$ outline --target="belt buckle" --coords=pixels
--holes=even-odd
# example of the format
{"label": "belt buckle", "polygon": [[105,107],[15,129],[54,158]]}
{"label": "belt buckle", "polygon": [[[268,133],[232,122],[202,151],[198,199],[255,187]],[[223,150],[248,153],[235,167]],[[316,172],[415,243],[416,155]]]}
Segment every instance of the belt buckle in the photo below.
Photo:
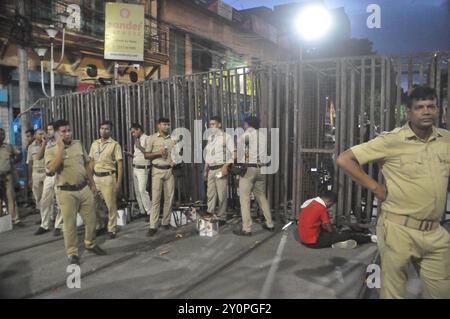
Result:
{"label": "belt buckle", "polygon": [[424,231],[430,231],[432,228],[433,222],[428,220],[423,220],[420,222],[419,229],[419,230]]}

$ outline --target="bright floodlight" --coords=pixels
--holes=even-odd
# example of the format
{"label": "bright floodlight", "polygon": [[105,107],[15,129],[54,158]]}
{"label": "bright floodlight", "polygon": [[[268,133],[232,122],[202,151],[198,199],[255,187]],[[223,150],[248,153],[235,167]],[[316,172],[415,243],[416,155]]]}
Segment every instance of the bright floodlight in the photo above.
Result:
{"label": "bright floodlight", "polygon": [[303,9],[302,10],[296,21],[296,25],[297,29],[305,40],[316,40],[322,37],[327,33],[330,28],[332,23],[332,19],[330,14],[328,10],[321,6],[311,6]]}

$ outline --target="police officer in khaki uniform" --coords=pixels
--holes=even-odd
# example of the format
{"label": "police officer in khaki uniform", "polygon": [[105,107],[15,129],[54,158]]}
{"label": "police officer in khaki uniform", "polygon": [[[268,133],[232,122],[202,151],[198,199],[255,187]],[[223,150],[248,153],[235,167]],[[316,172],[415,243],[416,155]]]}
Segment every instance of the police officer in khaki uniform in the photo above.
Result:
{"label": "police officer in khaki uniform", "polygon": [[8,212],[11,216],[14,228],[19,227],[23,227],[24,225],[20,220],[17,204],[15,196],[14,184],[13,171],[12,158],[21,154],[19,150],[18,150],[12,145],[4,143],[6,136],[4,129],[0,127],[0,183],[4,183],[3,184],[6,190],[5,194],[1,194],[6,196],[7,206]]}
{"label": "police officer in khaki uniform", "polygon": [[[55,173],[50,173],[46,167],[45,170],[45,179],[44,179],[42,196],[40,204],[41,214],[41,223],[39,228],[34,235],[39,235],[45,233],[49,230],[50,219],[54,216],[55,210]],[[47,135],[44,139],[39,151],[36,155],[36,160],[44,160],[44,166],[48,162],[45,158],[45,151],[46,149],[55,145],[53,123],[49,123],[47,126]],[[61,232],[62,224],[62,216],[60,210],[55,218],[54,231],[54,237],[60,236]]]}
{"label": "police officer in khaki uniform", "polygon": [[28,166],[28,170],[29,182],[28,186],[31,189],[35,199],[36,208],[41,212],[41,206],[40,204],[43,190],[43,186],[45,178],[45,170],[44,159],[37,160],[36,156],[39,152],[43,143],[44,131],[40,128],[35,130],[34,135],[34,141],[29,145],[27,155],[27,159],[26,163]]}
{"label": "police officer in khaki uniform", "polygon": [[252,221],[250,209],[250,196],[252,191],[256,199],[260,208],[263,212],[265,219],[265,223],[262,227],[267,230],[273,232],[275,229],[272,219],[270,207],[266,195],[266,186],[265,175],[261,173],[261,168],[268,163],[261,163],[261,159],[266,155],[267,139],[265,135],[259,132],[259,122],[258,117],[250,116],[245,119],[244,127],[245,132],[238,142],[238,148],[245,148],[244,157],[239,159],[239,162],[246,163],[247,170],[245,175],[239,179],[239,191],[242,221],[242,229],[234,229],[233,233],[240,236],[252,236]]}
{"label": "police officer in khaki uniform", "polygon": [[48,170],[52,173],[56,173],[56,196],[60,207],[64,222],[64,241],[66,250],[70,264],[79,264],[77,241],[77,229],[76,222],[77,212],[81,215],[85,225],[85,245],[86,249],[98,255],[104,255],[107,253],[97,245],[95,241],[96,235],[95,229],[96,225],[96,219],[94,203],[94,195],[97,191],[89,166],[89,157],[80,141],[72,139],[72,134],[70,126],[68,122],[64,120],[60,120],[54,123],[54,128],[59,136],[55,136],[55,146],[49,147],[45,153],[46,163]]}
{"label": "police officer in khaki uniform", "polygon": [[[144,154],[139,148],[138,149],[135,142],[134,150],[134,154],[126,154],[133,157],[133,180],[135,196],[140,210],[140,215],[150,215],[151,209],[151,202],[147,188],[148,177],[150,170],[150,161],[144,157]],[[131,133],[134,138],[139,141],[139,143],[144,151],[149,152],[149,139],[150,137],[145,134],[141,125],[137,123],[133,123],[131,127]]]}
{"label": "police officer in khaki uniform", "polygon": [[[108,209],[108,233],[111,239],[116,238],[117,214],[117,195],[120,191],[120,187],[122,182],[123,170],[122,162],[123,162],[121,145],[111,138],[112,121],[106,121],[100,124],[100,134],[101,138],[93,142],[91,146],[89,155],[90,159],[90,167],[94,174],[94,181],[98,190],[100,195],[104,200]],[[97,215],[97,223],[100,229],[105,226],[98,224],[102,222]],[[117,175],[116,172],[116,163],[117,165]],[[96,209],[97,213],[100,209]]]}
{"label": "police officer in khaki uniform", "polygon": [[150,228],[147,235],[152,236],[157,232],[159,215],[160,211],[161,194],[164,189],[164,203],[162,223],[163,229],[169,229],[170,216],[173,202],[175,185],[174,176],[172,170],[174,163],[172,159],[172,150],[177,141],[170,136],[170,120],[166,118],[160,118],[158,121],[158,132],[150,136],[148,152],[140,145],[140,140],[136,140],[136,147],[144,154],[145,158],[152,160],[152,208],[150,216]]}
{"label": "police officer in khaki uniform", "polygon": [[208,212],[212,214],[216,211],[216,205],[218,202],[218,207],[216,216],[219,221],[219,224],[223,225],[226,221],[227,199],[227,185],[228,179],[227,177],[229,168],[233,161],[233,156],[234,146],[231,136],[223,131],[220,117],[216,116],[212,116],[209,122],[209,130],[208,143],[205,149],[205,156],[204,178],[207,182],[207,196]]}
{"label": "police officer in khaki uniform", "polygon": [[[355,146],[341,154],[337,160],[337,164],[358,183],[372,191],[382,203],[377,225],[378,244],[381,258],[381,298],[405,298],[408,268],[411,263],[418,269],[426,291],[431,298],[450,298],[450,235],[440,224],[445,208],[450,167],[450,132],[433,126],[438,116],[437,96],[434,89],[427,87],[417,87],[411,92],[407,103],[409,122],[404,126],[382,134],[369,142]],[[371,161],[379,161],[386,181],[385,185],[380,184],[365,173],[361,166]]]}

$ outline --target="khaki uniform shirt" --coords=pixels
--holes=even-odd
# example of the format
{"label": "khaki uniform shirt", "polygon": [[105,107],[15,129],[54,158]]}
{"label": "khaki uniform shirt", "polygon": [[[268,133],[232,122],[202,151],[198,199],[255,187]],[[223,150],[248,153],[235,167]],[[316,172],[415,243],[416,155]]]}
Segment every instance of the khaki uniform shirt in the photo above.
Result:
{"label": "khaki uniform shirt", "polygon": [[450,166],[450,131],[433,127],[433,132],[427,141],[422,140],[416,136],[408,124],[401,128],[397,128],[390,132],[385,132],[376,138],[366,143],[352,147],[351,149],[359,163],[363,165],[371,161],[380,161],[383,175],[385,179],[388,193],[387,198],[382,204],[382,209],[389,212],[402,215],[407,215],[420,220],[430,220],[439,221],[444,212],[447,195],[447,191]]}
{"label": "khaki uniform shirt", "polygon": [[[63,157],[63,161],[57,173],[56,178],[56,186],[69,185],[79,185],[87,180],[87,173],[85,168],[85,164],[89,162],[89,158],[87,153],[79,140],[73,140],[70,145],[66,145],[64,150]],[[52,145],[46,149],[45,154],[46,165],[54,159],[56,155],[56,145]]]}
{"label": "khaki uniform shirt", "polygon": [[47,166],[47,165],[49,161],[48,161],[46,156],[48,153],[47,154],[47,149],[56,145],[54,140],[53,139],[49,139],[51,140],[48,140],[45,151],[44,150],[44,155],[43,160],[44,158],[44,164],[46,171],[46,173],[50,173],[46,166]]}
{"label": "khaki uniform shirt", "polygon": [[110,138],[104,143],[102,143],[101,139],[95,140],[92,144],[90,150],[89,157],[94,160],[94,172],[107,172],[116,171],[116,162],[123,159],[122,152],[120,144],[111,138]]}
{"label": "khaki uniform shirt", "polygon": [[234,159],[232,159],[234,148],[233,141],[230,135],[226,133],[219,129],[218,132],[208,137],[208,143],[205,149],[205,162],[212,166],[221,165],[225,163],[232,163]]}
{"label": "khaki uniform shirt", "polygon": [[35,140],[36,141],[32,142],[28,148],[27,158],[26,163],[27,165],[31,160],[33,163],[33,172],[46,170],[45,169],[45,161],[43,157],[39,160],[36,159],[37,152],[38,154],[42,145],[40,144]]}
{"label": "khaki uniform shirt", "polygon": [[161,166],[166,166],[171,164],[172,158],[172,148],[176,145],[177,141],[169,135],[165,137],[161,136],[159,132],[150,136],[149,141],[149,152],[153,153],[160,151],[166,147],[168,152],[167,158],[158,157],[152,160],[152,164],[160,165]]}
{"label": "khaki uniform shirt", "polygon": [[12,168],[11,163],[11,159],[14,154],[13,146],[12,145],[3,143],[0,147],[0,175],[4,175],[10,173]]}
{"label": "khaki uniform shirt", "polygon": [[[238,147],[242,150],[241,154],[248,153],[248,162],[245,157],[241,157],[239,160],[240,163],[258,164],[267,164],[267,136],[258,130],[252,128],[248,128],[238,141]],[[240,155],[238,152],[238,156]]]}
{"label": "khaki uniform shirt", "polygon": [[[145,159],[144,155],[134,144],[134,151],[133,164],[136,165],[150,165],[150,160]],[[140,142],[143,149],[144,148],[146,152],[149,152],[150,150],[149,144],[150,136],[143,134],[142,134],[140,138]]]}

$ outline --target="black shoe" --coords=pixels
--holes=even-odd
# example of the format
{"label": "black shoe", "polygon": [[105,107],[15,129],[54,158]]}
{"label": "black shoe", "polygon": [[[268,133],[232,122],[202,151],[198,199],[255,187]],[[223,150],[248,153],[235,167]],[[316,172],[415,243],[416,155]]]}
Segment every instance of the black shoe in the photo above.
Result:
{"label": "black shoe", "polygon": [[69,265],[73,264],[78,265],[80,265],[80,261],[78,256],[74,255],[72,256],[70,256],[69,259]]}
{"label": "black shoe", "polygon": [[108,232],[109,238],[112,239],[116,238],[116,232]]}
{"label": "black shoe", "polygon": [[147,235],[146,233],[147,237],[151,237],[155,235],[157,231],[158,230],[154,228],[150,228],[147,233]]}
{"label": "black shoe", "polygon": [[94,253],[94,254],[99,255],[107,255],[106,251],[105,251],[97,245],[96,245],[92,248],[86,248],[86,250],[87,250]]}
{"label": "black shoe", "polygon": [[49,231],[49,230],[42,227],[37,228],[39,229],[33,234],[36,235],[40,235],[45,233]]}
{"label": "black shoe", "polygon": [[233,230],[233,232],[235,235],[242,236],[250,236],[253,234],[250,232],[246,232],[241,229],[237,229]]}
{"label": "black shoe", "polygon": [[19,222],[13,224],[13,228],[15,229],[17,228],[21,228],[25,227],[25,224],[23,222],[19,221]]}
{"label": "black shoe", "polygon": [[100,236],[105,234],[107,232],[106,228],[102,228],[97,230],[96,231],[96,236]]}
{"label": "black shoe", "polygon": [[224,220],[219,220],[218,223],[219,227],[221,227],[227,224],[228,223]]}
{"label": "black shoe", "polygon": [[57,237],[61,235],[61,229],[57,228],[55,228],[53,234],[53,236]]}
{"label": "black shoe", "polygon": [[264,225],[263,223],[262,228],[271,232],[274,232],[275,231],[275,227],[268,227],[265,223]]}

